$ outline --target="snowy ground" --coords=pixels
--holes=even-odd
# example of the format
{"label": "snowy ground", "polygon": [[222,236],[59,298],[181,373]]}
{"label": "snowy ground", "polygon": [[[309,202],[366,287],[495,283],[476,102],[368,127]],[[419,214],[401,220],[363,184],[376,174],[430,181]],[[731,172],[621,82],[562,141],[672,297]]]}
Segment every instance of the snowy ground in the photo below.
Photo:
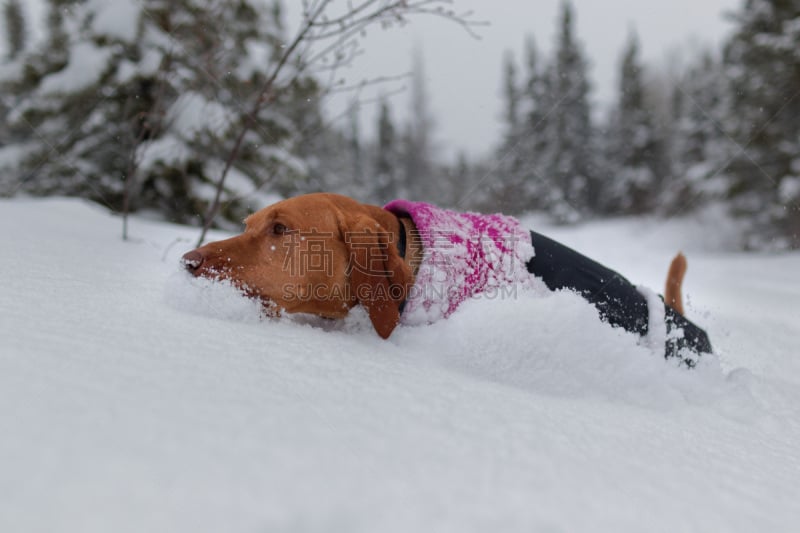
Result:
{"label": "snowy ground", "polygon": [[428,327],[400,328],[387,342],[377,338],[362,313],[327,328],[298,320],[261,321],[254,306],[225,287],[189,279],[178,271],[177,260],[196,237],[196,230],[133,219],[134,243],[120,242],[120,222],[97,207],[73,200],[0,201],[0,339],[0,532],[189,532],[634,531],[796,531],[800,520],[800,255],[744,255],[726,251],[729,240],[713,220],[611,222],[548,232],[626,274],[631,280],[660,289],[669,259],[680,247],[691,262],[686,283],[690,317],[707,328],[719,353],[692,372],[676,368],[637,344],[635,338],[599,323],[593,309],[571,294],[469,302],[449,320]]}

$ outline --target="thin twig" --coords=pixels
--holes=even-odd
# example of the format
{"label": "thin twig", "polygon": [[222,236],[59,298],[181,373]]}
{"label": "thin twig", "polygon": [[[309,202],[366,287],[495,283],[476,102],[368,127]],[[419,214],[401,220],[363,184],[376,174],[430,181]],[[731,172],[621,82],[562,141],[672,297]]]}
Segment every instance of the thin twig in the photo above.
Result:
{"label": "thin twig", "polygon": [[273,86],[281,71],[291,57],[294,51],[303,41],[306,35],[311,29],[316,18],[321,15],[330,0],[324,0],[314,14],[308,18],[304,26],[281,57],[272,74],[265,83],[254,103],[249,115],[244,117],[241,130],[227,159],[222,173],[217,185],[214,199],[204,219],[204,224],[197,244],[198,248],[202,244],[209,229],[220,208],[220,201],[225,181],[229,171],[238,155],[245,137],[255,121],[257,115],[264,105],[273,101],[276,97]]}
{"label": "thin twig", "polygon": [[[442,4],[452,5],[452,0],[397,0],[387,3],[376,0],[366,0],[358,4],[348,3],[347,12],[334,18],[328,18],[324,15],[332,0],[307,1],[303,0],[303,18],[300,30],[281,56],[271,75],[263,85],[249,113],[243,115],[239,133],[227,158],[219,180],[216,184],[214,198],[203,220],[203,226],[197,246],[202,244],[222,205],[221,201],[226,178],[240,152],[247,133],[255,126],[258,114],[265,106],[274,102],[281,95],[283,87],[291,87],[293,82],[313,71],[331,73],[331,81],[337,70],[353,61],[362,51],[359,45],[359,36],[370,26],[379,22],[386,24],[405,23],[407,16],[425,14],[443,17],[455,22],[467,30],[473,37],[479,38],[470,28],[483,23],[467,20],[468,14],[460,16],[451,10],[442,8]],[[290,59],[296,68],[294,75],[278,84],[279,77]],[[333,41],[318,51],[314,51],[314,42]],[[328,60],[332,54],[334,57],[330,64],[320,65]],[[355,88],[362,88],[369,82],[365,81]],[[392,78],[384,77],[375,80],[387,80]]]}

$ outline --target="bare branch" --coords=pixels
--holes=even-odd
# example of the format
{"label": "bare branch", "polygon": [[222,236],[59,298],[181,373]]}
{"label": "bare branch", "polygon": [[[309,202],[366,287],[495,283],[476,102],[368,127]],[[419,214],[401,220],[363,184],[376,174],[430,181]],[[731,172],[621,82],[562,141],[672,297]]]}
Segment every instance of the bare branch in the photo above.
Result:
{"label": "bare branch", "polygon": [[245,136],[255,122],[255,118],[262,107],[273,100],[276,96],[273,92],[273,84],[292,55],[297,47],[301,44],[312,27],[315,21],[322,13],[331,0],[322,0],[318,8],[308,20],[282,55],[272,74],[267,80],[258,95],[248,116],[244,117],[242,128],[227,159],[222,173],[217,185],[214,199],[204,219],[204,224],[197,246],[201,245],[220,207],[220,201],[226,177],[239,153]]}
{"label": "bare branch", "polygon": [[[453,0],[395,0],[391,1],[379,0],[348,1],[344,13],[329,16],[327,12],[332,0],[302,0],[303,18],[299,30],[289,45],[285,48],[271,74],[263,85],[249,111],[241,116],[241,129],[234,142],[216,186],[214,198],[204,218],[203,228],[198,241],[200,247],[219,210],[226,178],[241,150],[243,142],[248,132],[257,125],[257,116],[264,107],[274,102],[294,81],[313,72],[328,72],[330,76],[328,89],[324,94],[332,94],[336,85],[335,77],[337,70],[349,64],[363,51],[360,45],[360,39],[368,28],[377,24],[383,27],[406,24],[409,16],[426,15],[438,16],[459,24],[473,37],[478,38],[471,27],[483,24],[469,19],[471,13],[460,15],[445,7],[453,4]],[[391,77],[382,77],[371,80],[365,80],[354,86],[339,88],[343,91],[361,89],[367,85],[394,79]],[[291,63],[296,68],[288,80],[279,81],[286,66]]]}

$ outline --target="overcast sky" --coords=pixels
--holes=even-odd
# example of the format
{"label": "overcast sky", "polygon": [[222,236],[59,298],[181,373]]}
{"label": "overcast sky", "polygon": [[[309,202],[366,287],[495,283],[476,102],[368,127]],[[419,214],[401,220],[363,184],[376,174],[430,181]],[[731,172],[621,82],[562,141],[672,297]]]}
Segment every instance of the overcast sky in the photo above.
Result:
{"label": "overcast sky", "polygon": [[[405,28],[383,31],[377,28],[368,34],[365,44],[366,51],[346,73],[353,81],[409,71],[414,46],[420,47],[424,55],[427,88],[436,120],[435,138],[445,155],[451,156],[456,149],[464,150],[470,156],[477,156],[489,150],[500,136],[502,58],[505,50],[511,50],[520,60],[526,34],[533,34],[541,54],[549,54],[553,47],[561,0],[454,0],[455,11],[473,11],[475,19],[490,22],[489,26],[476,29],[482,39],[476,40],[455,24],[436,18],[416,18]],[[594,101],[602,103],[613,101],[620,53],[632,28],[638,33],[643,58],[649,64],[663,67],[678,49],[684,58],[695,54],[705,46],[717,47],[732,27],[722,13],[737,9],[743,0],[573,0],[578,36],[590,61]],[[409,106],[407,93],[391,97],[396,120],[402,120]],[[364,109],[365,133],[371,134],[373,129],[373,105]],[[345,103],[337,102],[334,109],[341,110]],[[286,2],[291,13],[294,2]]]}
{"label": "overcast sky", "polygon": [[[473,11],[473,19],[490,23],[475,30],[482,37],[478,41],[452,22],[433,17],[418,17],[407,27],[387,30],[373,29],[364,41],[365,53],[344,73],[352,82],[383,76],[391,76],[410,71],[412,52],[415,46],[422,50],[430,105],[436,118],[435,138],[443,156],[452,157],[456,150],[464,150],[471,159],[488,152],[500,138],[502,58],[505,51],[510,49],[520,60],[525,36],[529,34],[534,36],[541,55],[549,55],[553,46],[561,0],[454,0],[453,7],[457,12]],[[717,47],[731,27],[722,14],[738,8],[742,0],[572,0],[576,15],[577,34],[591,63],[590,76],[593,82],[593,101],[603,104],[613,101],[620,53],[631,28],[638,33],[645,63],[662,68],[678,49],[684,58],[694,55],[705,46]],[[407,92],[391,96],[396,122],[404,120],[409,106]],[[373,135],[375,104],[366,103],[362,112],[364,135]],[[300,0],[285,0],[291,33],[298,25]],[[30,0],[24,4],[37,20],[42,16],[42,0]],[[378,91],[391,92],[403,84],[395,84],[366,92],[361,96],[367,101],[374,99]],[[347,105],[345,99],[341,98],[330,105],[332,114],[339,115]]]}

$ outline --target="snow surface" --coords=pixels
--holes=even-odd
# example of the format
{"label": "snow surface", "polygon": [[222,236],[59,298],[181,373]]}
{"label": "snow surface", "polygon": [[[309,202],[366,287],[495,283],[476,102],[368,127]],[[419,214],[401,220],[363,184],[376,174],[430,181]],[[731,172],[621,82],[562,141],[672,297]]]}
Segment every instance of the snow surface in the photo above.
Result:
{"label": "snow surface", "polygon": [[800,254],[744,255],[726,251],[729,237],[707,220],[607,222],[568,230],[536,227],[625,273],[633,281],[659,290],[670,258],[681,247],[690,261],[686,284],[690,317],[707,328],[720,357],[707,357],[691,372],[659,358],[633,336],[599,323],[596,311],[570,292],[467,302],[447,320],[428,326],[399,328],[387,342],[377,338],[362,311],[338,323],[312,319],[261,319],[258,307],[223,284],[191,279],[178,270],[178,257],[192,246],[197,230],[139,219],[130,221],[134,242],[120,241],[120,220],[80,200],[0,200],[0,279],[0,532],[291,531],[305,532],[530,531],[795,531],[800,520],[800,362],[796,341],[800,335]]}
{"label": "snow surface", "polygon": [[227,108],[215,101],[208,100],[201,94],[193,91],[189,91],[179,97],[167,113],[167,122],[174,122],[174,128],[181,132],[183,136],[190,137],[205,130],[214,131],[224,131],[230,126],[230,116]]}
{"label": "snow surface", "polygon": [[47,76],[42,81],[38,91],[45,95],[75,92],[89,88],[97,82],[108,65],[108,61],[113,51],[107,48],[97,46],[90,42],[80,42],[73,45],[70,51],[70,58],[65,68]]}
{"label": "snow surface", "polygon": [[93,34],[111,37],[130,43],[136,39],[139,22],[139,16],[142,8],[138,3],[127,0],[91,0],[85,8],[88,13],[95,13],[92,23]]}

